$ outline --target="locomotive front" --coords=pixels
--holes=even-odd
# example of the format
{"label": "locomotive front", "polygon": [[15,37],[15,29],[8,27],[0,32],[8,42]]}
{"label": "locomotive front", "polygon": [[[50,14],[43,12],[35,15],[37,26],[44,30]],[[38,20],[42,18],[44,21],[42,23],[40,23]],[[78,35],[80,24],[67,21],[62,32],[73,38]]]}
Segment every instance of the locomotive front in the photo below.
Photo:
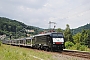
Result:
{"label": "locomotive front", "polygon": [[63,33],[53,33],[51,34],[52,40],[52,49],[54,50],[58,50],[62,51],[64,47],[64,38]]}

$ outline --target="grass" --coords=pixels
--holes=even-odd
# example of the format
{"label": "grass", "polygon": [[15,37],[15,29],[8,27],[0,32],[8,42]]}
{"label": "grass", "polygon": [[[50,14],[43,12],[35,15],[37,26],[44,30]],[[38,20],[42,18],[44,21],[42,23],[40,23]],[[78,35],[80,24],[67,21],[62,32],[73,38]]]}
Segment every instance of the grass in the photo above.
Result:
{"label": "grass", "polygon": [[52,58],[52,54],[47,53],[39,51],[35,51],[31,49],[24,48],[12,46],[8,45],[3,45],[3,43],[0,47],[0,60],[55,60]]}
{"label": "grass", "polygon": [[1,44],[1,39],[0,42],[0,47],[2,43]]}

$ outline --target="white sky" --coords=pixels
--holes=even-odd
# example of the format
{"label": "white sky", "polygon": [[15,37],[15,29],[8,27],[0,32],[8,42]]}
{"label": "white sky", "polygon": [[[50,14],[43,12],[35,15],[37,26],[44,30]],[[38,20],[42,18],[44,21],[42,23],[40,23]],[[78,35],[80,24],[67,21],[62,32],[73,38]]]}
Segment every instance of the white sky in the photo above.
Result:
{"label": "white sky", "polygon": [[70,26],[70,28],[76,28],[84,25],[88,23],[90,23],[90,0],[0,0],[0,17],[6,17],[8,18],[17,20],[26,24],[26,25],[30,25],[42,28],[48,28],[49,26],[49,21],[56,22],[57,24],[56,23],[56,28],[60,28],[64,29],[66,28],[66,24],[69,24]]}

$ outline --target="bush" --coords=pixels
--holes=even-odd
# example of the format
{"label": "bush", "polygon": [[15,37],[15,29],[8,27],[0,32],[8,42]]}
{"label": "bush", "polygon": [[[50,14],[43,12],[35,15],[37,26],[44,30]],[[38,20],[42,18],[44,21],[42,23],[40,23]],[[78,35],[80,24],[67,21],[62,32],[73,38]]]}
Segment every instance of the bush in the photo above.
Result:
{"label": "bush", "polygon": [[76,50],[79,50],[81,46],[81,44],[80,43],[76,43],[74,47],[76,47]]}
{"label": "bush", "polygon": [[69,41],[68,41],[66,42],[65,43],[65,48],[70,49],[73,45],[74,47],[74,43],[73,43]]}
{"label": "bush", "polygon": [[70,48],[70,49],[75,50],[80,50],[81,45],[79,44],[81,43],[76,43],[75,45]]}
{"label": "bush", "polygon": [[88,47],[84,45],[79,44],[81,43],[77,43],[69,49],[73,50],[77,50],[84,51],[88,51]]}
{"label": "bush", "polygon": [[88,48],[84,45],[81,45],[79,50],[83,51],[87,51]]}

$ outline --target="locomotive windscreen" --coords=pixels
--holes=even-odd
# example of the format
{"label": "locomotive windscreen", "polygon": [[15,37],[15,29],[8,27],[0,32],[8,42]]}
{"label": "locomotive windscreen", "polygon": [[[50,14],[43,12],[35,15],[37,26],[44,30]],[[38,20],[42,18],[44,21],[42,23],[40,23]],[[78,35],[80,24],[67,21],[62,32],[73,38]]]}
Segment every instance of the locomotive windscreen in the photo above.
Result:
{"label": "locomotive windscreen", "polygon": [[64,38],[63,33],[53,33],[52,36],[53,40],[53,44],[63,44],[64,42]]}
{"label": "locomotive windscreen", "polygon": [[55,37],[63,37],[63,34],[61,33],[53,33],[52,36]]}

